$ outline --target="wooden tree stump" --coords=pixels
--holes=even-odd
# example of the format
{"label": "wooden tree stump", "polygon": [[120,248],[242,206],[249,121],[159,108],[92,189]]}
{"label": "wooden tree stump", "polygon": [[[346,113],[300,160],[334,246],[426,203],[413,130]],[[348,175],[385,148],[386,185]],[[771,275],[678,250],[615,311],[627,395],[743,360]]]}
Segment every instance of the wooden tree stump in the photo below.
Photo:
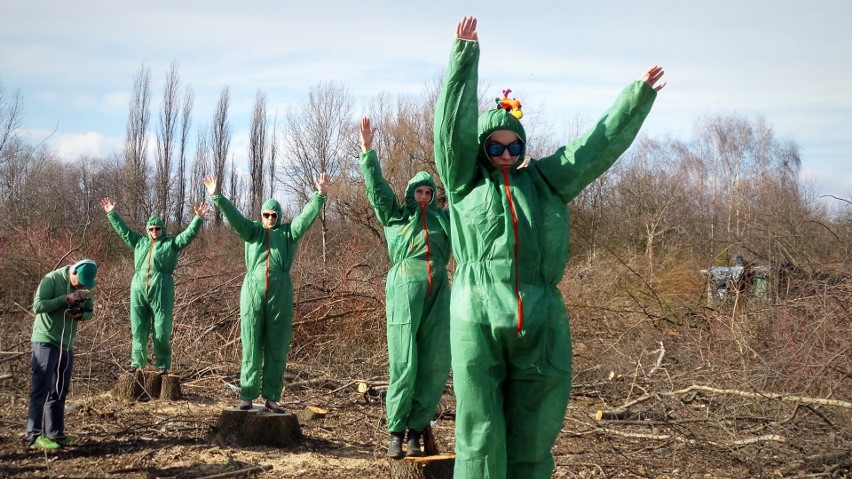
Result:
{"label": "wooden tree stump", "polygon": [[113,389],[113,394],[117,397],[129,401],[135,401],[142,400],[146,395],[144,391],[145,383],[145,373],[138,369],[134,371],[122,374],[118,379]]}
{"label": "wooden tree stump", "polygon": [[419,457],[409,457],[399,460],[389,458],[390,470],[390,475],[391,479],[452,479],[453,475],[454,461],[454,454],[442,454],[438,455]]}
{"label": "wooden tree stump", "polygon": [[250,410],[241,410],[237,408],[228,408],[223,410],[216,425],[208,437],[208,442],[222,447],[231,446],[241,447],[258,446],[265,446],[281,448],[289,448],[297,446],[303,440],[300,426],[296,416],[289,412],[282,414],[268,412],[263,408],[255,406]]}
{"label": "wooden tree stump", "polygon": [[145,374],[144,390],[147,396],[146,399],[150,399],[159,398],[163,379],[161,374],[151,371],[147,371],[143,374]]}
{"label": "wooden tree stump", "polygon": [[181,384],[179,376],[170,374],[161,375],[162,380],[159,397],[160,399],[169,400],[180,400],[183,396],[181,388]]}
{"label": "wooden tree stump", "polygon": [[407,457],[401,460],[389,458],[390,465],[391,479],[449,479],[453,478],[454,454],[441,454],[438,449],[431,426],[427,426],[422,435],[424,457]]}
{"label": "wooden tree stump", "polygon": [[181,386],[179,376],[168,374],[161,374],[155,371],[145,371],[138,369],[132,372],[128,372],[121,375],[113,388],[113,394],[119,398],[129,401],[145,401],[153,399],[177,400],[182,398]]}

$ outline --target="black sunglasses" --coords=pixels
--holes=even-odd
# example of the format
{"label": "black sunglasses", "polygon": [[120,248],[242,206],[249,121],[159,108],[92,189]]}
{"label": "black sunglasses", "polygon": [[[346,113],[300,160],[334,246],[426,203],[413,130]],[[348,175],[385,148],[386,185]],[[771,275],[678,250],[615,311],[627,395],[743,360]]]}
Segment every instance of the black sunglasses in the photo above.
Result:
{"label": "black sunglasses", "polygon": [[486,145],[486,151],[488,155],[494,157],[501,156],[504,151],[508,149],[510,156],[516,156],[520,155],[523,146],[522,143],[513,143],[508,145],[504,145],[499,143],[491,143]]}
{"label": "black sunglasses", "polygon": [[275,213],[269,213],[265,212],[263,213],[262,214],[263,218],[277,218],[277,214]]}
{"label": "black sunglasses", "polygon": [[150,231],[160,231],[161,229],[162,228],[158,226],[148,227],[149,232]]}

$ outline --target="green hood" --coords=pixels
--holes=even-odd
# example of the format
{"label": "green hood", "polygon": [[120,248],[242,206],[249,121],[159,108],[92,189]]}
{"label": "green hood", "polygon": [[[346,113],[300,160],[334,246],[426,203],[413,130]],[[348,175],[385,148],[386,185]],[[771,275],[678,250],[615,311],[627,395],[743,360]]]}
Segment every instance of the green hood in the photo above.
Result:
{"label": "green hood", "polygon": [[431,175],[424,171],[420,171],[412,178],[408,182],[405,195],[405,203],[413,212],[420,208],[419,204],[415,201],[415,190],[421,186],[427,186],[432,189],[433,195],[432,200],[427,207],[434,208],[436,196],[436,187]]}
{"label": "green hood", "polygon": [[159,226],[161,229],[161,238],[164,238],[167,234],[166,226],[162,219],[156,215],[151,215],[146,224],[146,232],[149,227],[154,226]]}
{"label": "green hood", "polygon": [[479,146],[477,160],[482,164],[491,169],[495,168],[485,151],[485,143],[488,137],[497,130],[509,130],[515,133],[521,141],[523,146],[514,167],[523,162],[525,155],[527,138],[523,127],[518,119],[513,116],[510,112],[501,108],[487,111],[478,117]]}
{"label": "green hood", "polygon": [[261,208],[261,213],[264,211],[273,211],[277,214],[278,222],[276,226],[280,224],[282,220],[282,210],[280,204],[277,200],[273,199],[267,199],[263,204]]}

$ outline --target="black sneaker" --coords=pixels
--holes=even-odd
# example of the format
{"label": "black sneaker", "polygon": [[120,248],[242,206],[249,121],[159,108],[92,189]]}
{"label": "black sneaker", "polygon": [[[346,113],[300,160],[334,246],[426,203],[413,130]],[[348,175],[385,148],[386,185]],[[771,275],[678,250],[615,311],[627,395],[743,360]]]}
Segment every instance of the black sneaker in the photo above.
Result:
{"label": "black sneaker", "polygon": [[402,450],[402,445],[404,436],[404,432],[391,432],[390,435],[390,439],[387,452],[387,456],[391,458],[398,459],[403,458],[405,455]]}

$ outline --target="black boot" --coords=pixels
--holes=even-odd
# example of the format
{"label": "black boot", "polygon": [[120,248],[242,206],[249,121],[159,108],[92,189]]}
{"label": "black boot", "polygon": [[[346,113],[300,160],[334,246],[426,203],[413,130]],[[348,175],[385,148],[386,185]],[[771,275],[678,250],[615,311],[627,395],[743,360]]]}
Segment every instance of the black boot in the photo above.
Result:
{"label": "black boot", "polygon": [[423,452],[421,448],[420,439],[421,439],[422,431],[417,431],[409,429],[408,432],[408,436],[407,449],[406,456],[413,457],[418,457],[423,456]]}
{"label": "black boot", "polygon": [[388,447],[387,456],[393,458],[398,459],[404,457],[404,454],[402,450],[402,445],[404,436],[404,432],[390,432],[390,439]]}

